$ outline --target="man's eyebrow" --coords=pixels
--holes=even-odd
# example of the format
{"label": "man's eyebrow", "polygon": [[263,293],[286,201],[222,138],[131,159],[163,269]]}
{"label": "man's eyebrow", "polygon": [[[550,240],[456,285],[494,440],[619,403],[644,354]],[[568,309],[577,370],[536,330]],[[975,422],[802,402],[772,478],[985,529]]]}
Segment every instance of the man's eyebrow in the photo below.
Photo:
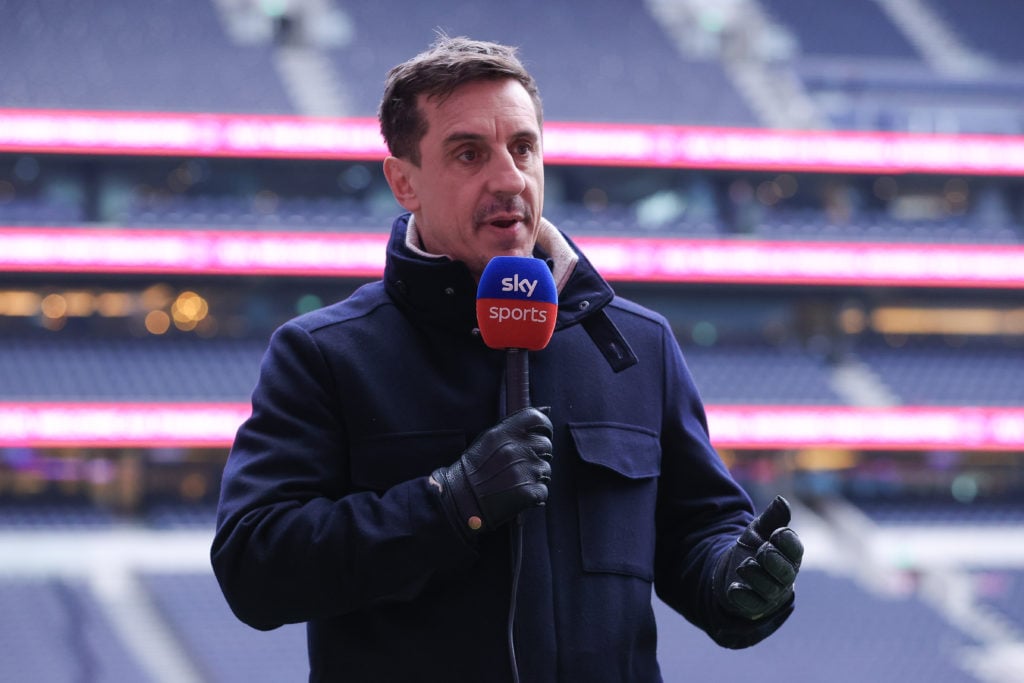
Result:
{"label": "man's eyebrow", "polygon": [[484,135],[467,132],[458,132],[458,131],[450,134],[444,138],[443,143],[446,147],[447,146],[469,141],[480,141],[484,139]]}
{"label": "man's eyebrow", "polygon": [[[449,146],[465,142],[478,142],[487,139],[485,135],[476,133],[456,131],[445,137],[443,141],[443,146]],[[537,132],[529,129],[523,129],[512,134],[509,138],[514,140],[527,139],[535,141],[541,138]]]}
{"label": "man's eyebrow", "polygon": [[517,132],[510,137],[513,139],[528,139],[532,141],[536,141],[540,139],[540,135],[536,131],[529,129],[524,129]]}

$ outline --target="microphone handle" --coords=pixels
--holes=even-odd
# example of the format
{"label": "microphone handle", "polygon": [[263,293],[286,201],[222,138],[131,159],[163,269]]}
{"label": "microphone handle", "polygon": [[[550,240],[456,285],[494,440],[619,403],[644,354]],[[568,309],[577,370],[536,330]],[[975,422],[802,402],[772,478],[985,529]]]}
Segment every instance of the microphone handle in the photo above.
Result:
{"label": "microphone handle", "polygon": [[529,353],[527,349],[508,348],[506,352],[506,414],[508,415],[530,406],[529,377]]}
{"label": "microphone handle", "polygon": [[[529,383],[529,353],[528,349],[508,348],[506,352],[506,374],[505,411],[508,415],[530,406]],[[515,647],[514,626],[517,609],[518,588],[522,565],[524,549],[524,515],[521,511],[514,519],[514,533],[510,536],[511,550],[514,559],[513,568],[513,578],[507,628],[508,647],[514,683],[519,683],[519,669]]]}

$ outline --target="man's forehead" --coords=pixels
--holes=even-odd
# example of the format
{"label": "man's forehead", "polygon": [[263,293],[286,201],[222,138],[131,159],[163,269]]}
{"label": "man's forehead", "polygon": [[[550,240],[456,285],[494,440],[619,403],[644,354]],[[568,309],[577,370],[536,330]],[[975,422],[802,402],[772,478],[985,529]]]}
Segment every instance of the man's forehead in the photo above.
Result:
{"label": "man's forehead", "polygon": [[533,100],[523,86],[513,79],[498,81],[474,81],[461,86],[443,98],[421,95],[419,104],[432,129],[437,128],[434,132],[446,137],[453,131],[464,127],[468,133],[479,127],[481,133],[492,128],[498,120],[515,122],[516,130],[529,131],[538,136],[540,131],[537,111]]}

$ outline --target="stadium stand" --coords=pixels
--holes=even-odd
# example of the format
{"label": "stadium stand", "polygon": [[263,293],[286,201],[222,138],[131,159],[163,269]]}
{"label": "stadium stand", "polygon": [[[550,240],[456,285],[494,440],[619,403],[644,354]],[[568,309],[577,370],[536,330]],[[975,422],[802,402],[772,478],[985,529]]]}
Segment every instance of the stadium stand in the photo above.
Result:
{"label": "stadium stand", "polygon": [[194,659],[207,680],[213,683],[250,683],[293,680],[298,672],[306,669],[305,628],[301,625],[288,625],[267,634],[242,625],[229,610],[212,573],[145,573],[140,578],[146,590],[169,623],[173,632]]}
{"label": "stadium stand", "polygon": [[[960,651],[976,645],[976,641],[955,628],[908,590],[896,595],[879,595],[848,578],[813,569],[802,574],[799,590],[800,607],[784,631],[754,650],[733,652],[710,648],[706,637],[656,599],[653,606],[659,623],[663,674],[666,681],[684,680],[691,671],[714,671],[721,680],[742,680],[755,674],[766,683],[800,680],[831,680],[840,683],[861,683],[866,680],[882,683],[903,683],[908,680],[941,681],[945,683],[974,683],[979,680],[963,669],[958,658]],[[268,634],[245,628],[236,621],[224,603],[211,574],[149,573],[140,576],[144,586],[211,683],[256,682],[286,680],[304,665],[304,632],[300,626],[287,626]],[[836,627],[823,635],[820,624],[829,619]],[[829,618],[838,611],[846,617],[837,623]],[[812,650],[819,656],[806,656]]]}
{"label": "stadium stand", "polygon": [[[545,216],[571,235],[650,236],[702,239],[749,237],[789,241],[966,244],[1018,244],[1024,241],[1024,229],[1017,218],[1007,210],[984,216],[980,212],[904,218],[883,209],[860,209],[852,216],[831,217],[823,206],[780,206],[761,209],[746,229],[726,221],[727,206],[715,205],[698,211],[691,207],[669,207],[654,217],[638,203],[614,203],[592,206],[569,199],[553,200],[545,210]],[[115,222],[88,220],[85,201],[19,199],[0,204],[0,223],[15,226],[91,226],[204,230],[293,230],[327,232],[384,232],[401,208],[376,193],[366,197],[289,195],[267,189],[257,194],[201,194],[157,195],[139,192],[109,217]],[[553,170],[551,176],[556,179],[560,170]]]}
{"label": "stadium stand", "polygon": [[794,65],[804,85],[826,112],[833,127],[840,129],[869,130],[906,130],[929,133],[1020,134],[1024,129],[1021,107],[1024,102],[1024,83],[1019,72],[1009,67],[994,69],[989,75],[973,76],[938,74],[929,68],[915,63],[890,66],[852,68],[848,65],[811,61]]}
{"label": "stadium stand", "polygon": [[663,605],[655,603],[660,628],[659,651],[665,681],[683,681],[694,672],[714,672],[714,677],[724,681],[740,681],[754,678],[765,683],[783,683],[794,680],[845,683],[905,683],[909,681],[941,681],[945,683],[976,683],[978,679],[960,667],[957,654],[975,643],[908,591],[895,595],[880,594],[865,589],[849,578],[818,570],[802,571],[797,591],[797,608],[785,628],[763,643],[749,650],[727,651],[707,647],[705,635],[687,626]]}
{"label": "stadium stand", "polygon": [[988,0],[983,3],[974,3],[969,0],[929,0],[929,3],[937,13],[957,29],[958,33],[978,49],[1001,61],[1016,64],[1024,63],[1024,50],[1016,28],[1024,24],[1024,6],[1013,0]]}
{"label": "stadium stand", "polygon": [[270,45],[237,45],[228,40],[212,2],[193,3],[188,12],[182,12],[179,4],[170,0],[149,0],[142,5],[126,0],[99,1],[43,0],[29,3],[11,3],[5,6],[5,20],[0,23],[0,61],[10,66],[0,76],[0,101],[7,107],[113,110],[252,112],[283,114],[295,112],[273,66]]}
{"label": "stadium stand", "polygon": [[34,199],[13,199],[0,203],[0,224],[9,225],[47,225],[77,224],[85,222],[85,214],[81,202],[58,201],[32,198]]}
{"label": "stadium stand", "polygon": [[[351,198],[276,196],[272,199],[257,197],[199,195],[151,198],[138,197],[118,220],[124,225],[138,227],[203,229],[290,230],[384,232],[401,209],[388,203]],[[636,206],[614,204],[593,208],[582,204],[565,201],[551,204],[544,215],[569,234],[612,235],[622,236],[636,234],[699,238],[725,237],[725,227],[715,217],[695,216],[684,212],[658,220],[643,220]],[[44,219],[40,216],[25,221],[40,225]]]}
{"label": "stadium stand", "polygon": [[896,349],[879,340],[865,340],[853,353],[869,365],[907,405],[994,405],[1017,406],[1024,404],[1024,350],[1019,346],[1006,346],[997,342],[964,339],[962,344],[952,346],[945,340],[934,338],[914,338]]}
{"label": "stadium stand", "polygon": [[[917,130],[925,132],[1020,133],[1024,128],[1021,112],[1024,101],[1024,82],[1014,64],[1021,61],[1019,43],[1007,28],[1021,9],[1012,3],[987,3],[980,9],[968,2],[937,0],[918,5],[914,23],[902,16],[901,22],[928,28],[935,35],[911,40],[888,4],[863,0],[847,2],[836,8],[802,0],[764,0],[762,4],[773,19],[793,34],[799,48],[790,65],[835,128],[846,129]],[[921,54],[930,41],[943,60]],[[960,43],[965,57],[957,63],[951,41]]]}
{"label": "stadium stand", "polygon": [[148,683],[152,680],[119,640],[89,588],[81,582],[69,579],[29,578],[6,578],[0,578],[0,608],[4,616],[0,621],[0,671],[6,681],[88,681],[92,683],[122,683],[129,681]]}
{"label": "stadium stand", "polygon": [[956,215],[927,219],[897,219],[880,212],[864,212],[848,221],[831,219],[820,209],[809,208],[788,210],[778,209],[765,213],[764,218],[755,226],[754,234],[763,239],[810,241],[908,243],[1014,244],[1022,242],[1022,233],[1013,222],[991,224]]}
{"label": "stadium stand", "polygon": [[[549,120],[666,123],[741,126],[758,125],[758,121],[726,77],[719,62],[685,60],[651,16],[627,0],[604,0],[588,4],[585,10],[570,0],[556,0],[539,4],[530,0],[514,0],[487,7],[463,0],[450,0],[422,5],[401,0],[382,0],[371,3],[347,3],[343,5],[356,30],[350,45],[333,50],[333,59],[357,106],[353,114],[373,116],[382,91],[381,75],[392,65],[404,59],[410,45],[426,46],[438,28],[453,36],[466,35],[518,45],[543,94],[545,115]],[[544,31],[521,30],[524,19]]]}
{"label": "stadium stand", "polygon": [[221,339],[167,338],[149,336],[141,339],[92,339],[30,338],[4,340],[4,353],[0,355],[0,394],[8,400],[36,400],[60,398],[77,401],[115,400],[128,401],[199,401],[246,400],[254,385],[266,341]]}
{"label": "stadium stand", "polygon": [[712,404],[821,405],[837,405],[843,403],[842,398],[831,388],[829,366],[800,349],[771,348],[765,345],[743,345],[723,344],[708,348],[687,345],[684,350],[687,362],[705,401]]}
{"label": "stadium stand", "polygon": [[[110,510],[80,501],[57,500],[53,502],[28,505],[14,503],[7,501],[0,505],[0,530],[91,529],[109,528],[117,520],[116,515]],[[17,454],[8,454],[7,461],[17,463]]]}
{"label": "stadium stand", "polygon": [[[70,340],[54,338],[6,340],[0,358],[0,394],[8,400],[137,401],[247,401],[254,384],[266,340],[246,340],[147,337],[139,339]],[[843,402],[829,386],[830,368],[799,350],[784,350],[763,346],[724,346],[712,348],[687,347],[687,360],[707,401],[714,403],[783,404],[839,404]]]}
{"label": "stadium stand", "polygon": [[861,497],[852,499],[858,509],[865,513],[871,520],[879,525],[893,527],[926,526],[933,528],[947,526],[965,527],[986,526],[1024,526],[1024,506],[1016,501],[990,502],[959,502],[955,500],[936,500],[932,499],[914,500],[898,494],[891,499],[885,496],[870,498]]}
{"label": "stadium stand", "polygon": [[813,0],[761,0],[761,4],[770,16],[781,22],[794,33],[803,54],[811,56],[835,56],[886,59],[919,60],[920,55],[902,32],[895,27],[876,1],[870,0],[850,0],[837,5],[821,3]]}

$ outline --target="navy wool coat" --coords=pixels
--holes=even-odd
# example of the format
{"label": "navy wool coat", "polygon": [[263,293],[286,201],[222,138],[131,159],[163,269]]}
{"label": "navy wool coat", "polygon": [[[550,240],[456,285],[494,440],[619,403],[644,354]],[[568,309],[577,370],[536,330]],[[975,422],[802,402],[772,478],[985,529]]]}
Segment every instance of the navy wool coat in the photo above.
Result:
{"label": "navy wool coat", "polygon": [[[436,468],[453,463],[475,436],[501,419],[505,353],[485,346],[476,328],[474,280],[465,265],[442,257],[428,258],[406,245],[407,214],[394,223],[383,280],[365,285],[346,300],[286,322],[272,337],[252,399],[253,415],[240,427],[225,469],[211,558],[222,591],[238,618],[259,630],[307,621],[311,681],[500,683],[512,680],[507,631],[513,581],[513,547],[507,527],[468,542],[450,523],[427,476]],[[755,644],[780,626],[793,606],[755,623],[732,617],[719,608],[710,590],[715,561],[752,519],[751,503],[710,444],[703,406],[666,319],[615,294],[570,240],[545,221],[537,254],[546,258],[558,248],[578,257],[560,291],[557,327],[547,348],[529,355],[532,405],[549,406],[554,430],[548,505],[524,513],[521,575],[515,597],[514,642],[520,680],[526,683],[651,683],[660,681],[652,591],[722,646],[737,648]]]}

